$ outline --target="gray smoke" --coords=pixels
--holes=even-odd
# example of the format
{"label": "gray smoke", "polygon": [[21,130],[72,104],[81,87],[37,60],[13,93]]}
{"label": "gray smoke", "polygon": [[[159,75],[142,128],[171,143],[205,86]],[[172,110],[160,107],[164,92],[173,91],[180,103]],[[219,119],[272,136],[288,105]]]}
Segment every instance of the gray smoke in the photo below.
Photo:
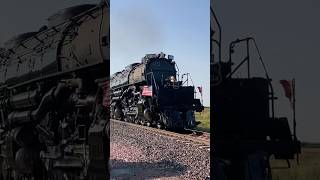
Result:
{"label": "gray smoke", "polygon": [[[140,59],[134,59],[134,57],[128,57],[128,55],[134,54],[141,51],[146,50],[145,53],[150,48],[159,49],[159,48],[164,40],[163,31],[161,27],[162,22],[153,14],[151,9],[147,9],[142,7],[132,7],[137,5],[132,3],[130,4],[123,4],[123,6],[114,10],[111,9],[110,15],[111,21],[111,53],[111,58],[115,60],[111,62],[111,67],[115,64],[121,64],[125,65],[128,64],[127,60],[130,59],[133,61],[140,61]],[[113,56],[114,53],[118,56]],[[144,54],[140,54],[141,57]],[[112,67],[111,70],[114,71]],[[111,6],[112,8],[112,1]],[[134,44],[134,46],[131,45]]]}

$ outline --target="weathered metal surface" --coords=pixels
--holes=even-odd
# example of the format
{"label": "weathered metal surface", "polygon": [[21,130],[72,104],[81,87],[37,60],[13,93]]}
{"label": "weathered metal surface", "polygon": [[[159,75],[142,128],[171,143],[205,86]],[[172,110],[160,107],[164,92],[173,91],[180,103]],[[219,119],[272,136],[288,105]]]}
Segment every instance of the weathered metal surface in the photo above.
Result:
{"label": "weathered metal surface", "polygon": [[0,83],[14,84],[61,71],[66,71],[85,66],[97,64],[109,59],[110,46],[109,41],[109,11],[106,6],[90,5],[83,5],[64,10],[60,16],[56,14],[59,23],[52,23],[55,25],[38,32],[25,33],[14,37],[5,44],[6,51],[0,52],[0,62],[1,60],[0,73],[4,76],[1,76]]}
{"label": "weathered metal surface", "polygon": [[49,18],[49,26],[45,25],[38,31],[15,36],[5,43],[5,47],[0,49],[0,140],[1,144],[0,179],[52,179],[56,180],[69,179],[108,179],[108,163],[109,147],[107,146],[109,133],[108,126],[109,114],[109,50],[110,46],[109,21],[109,2],[103,1],[98,5],[82,5],[65,9],[57,13]]}

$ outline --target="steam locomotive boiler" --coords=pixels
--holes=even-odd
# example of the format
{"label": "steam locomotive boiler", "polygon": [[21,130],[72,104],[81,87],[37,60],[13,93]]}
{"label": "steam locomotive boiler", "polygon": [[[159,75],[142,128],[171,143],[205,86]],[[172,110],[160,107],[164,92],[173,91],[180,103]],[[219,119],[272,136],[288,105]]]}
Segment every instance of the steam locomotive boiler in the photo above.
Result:
{"label": "steam locomotive boiler", "polygon": [[[267,72],[255,39],[251,37],[236,40],[230,43],[229,48],[229,61],[221,61],[221,27],[213,10],[213,1],[211,1],[211,96],[211,104],[213,107],[212,118],[214,155],[213,158],[213,168],[212,173],[215,180],[250,180],[255,179],[268,180],[272,178],[270,163],[270,158],[287,160],[292,159],[301,151],[300,142],[297,138],[295,133],[292,134],[287,117],[276,117],[274,111],[275,107],[274,103],[275,99],[272,82]],[[252,62],[254,60],[251,56],[252,49],[256,50],[263,68],[265,76],[252,76],[251,72]],[[234,58],[236,52],[240,47],[244,48],[244,58],[240,59],[239,63],[235,63]],[[246,70],[245,76],[234,75],[241,70]],[[219,37],[216,41],[214,33],[219,33]],[[214,52],[218,52],[216,57]],[[218,57],[217,62],[214,58]]]}
{"label": "steam locomotive boiler", "polygon": [[108,93],[109,83],[109,1],[104,1],[99,4],[85,4],[63,9],[48,18],[48,24],[42,27],[38,31],[25,33],[14,37],[6,42],[0,52],[0,144],[1,150],[0,155],[0,179],[36,179],[40,180],[51,179],[108,179],[108,161],[109,157],[108,143],[109,97]]}
{"label": "steam locomotive boiler", "polygon": [[142,59],[141,63],[135,63],[128,66],[123,70],[112,75],[110,80],[111,96],[111,117],[122,120],[132,122],[139,123],[150,126],[156,126],[159,128],[164,128],[170,130],[181,130],[185,128],[191,128],[195,126],[195,122],[194,111],[201,112],[203,109],[199,99],[195,99],[195,91],[194,86],[185,85],[182,78],[186,78],[188,74],[182,75],[181,80],[177,80],[178,77],[175,63],[173,60],[173,56],[160,53],[161,54],[148,54]]}

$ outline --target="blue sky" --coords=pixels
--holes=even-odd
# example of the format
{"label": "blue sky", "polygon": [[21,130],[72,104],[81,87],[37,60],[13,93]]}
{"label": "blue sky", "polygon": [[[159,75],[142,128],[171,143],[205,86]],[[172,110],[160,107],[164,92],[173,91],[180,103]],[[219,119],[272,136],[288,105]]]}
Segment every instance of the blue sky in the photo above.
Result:
{"label": "blue sky", "polygon": [[[203,97],[205,106],[210,106],[210,44],[209,40],[210,27],[209,0],[202,0],[200,1],[190,0],[122,0],[111,0],[111,10],[110,14],[111,24],[111,73],[122,70],[127,65],[134,62],[139,62],[145,54],[162,52],[173,55],[181,73],[190,73],[196,86],[203,86]],[[198,93],[196,97],[201,97]]]}

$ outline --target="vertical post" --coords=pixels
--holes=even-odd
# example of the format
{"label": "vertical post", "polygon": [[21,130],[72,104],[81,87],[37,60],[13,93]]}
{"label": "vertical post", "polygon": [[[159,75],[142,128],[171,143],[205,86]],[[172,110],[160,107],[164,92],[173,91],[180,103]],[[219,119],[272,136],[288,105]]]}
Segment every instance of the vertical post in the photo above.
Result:
{"label": "vertical post", "polygon": [[188,72],[187,75],[187,86],[188,86],[189,74]]}
{"label": "vertical post", "polygon": [[250,54],[249,49],[249,39],[247,39],[246,42],[247,50],[246,48],[247,54],[247,66],[248,76],[248,80],[250,77],[250,57],[249,52]]}
{"label": "vertical post", "polygon": [[201,94],[200,92],[201,96],[201,103],[203,106],[203,87],[201,85]]}
{"label": "vertical post", "polygon": [[2,128],[4,126],[5,122],[4,114],[3,109],[0,109],[0,113],[1,117],[0,115],[1,119],[1,123],[0,127]]}
{"label": "vertical post", "polygon": [[[216,16],[216,15],[213,10],[213,4],[209,5],[211,6],[210,8],[211,14],[212,14],[215,21],[218,27],[219,35],[218,39],[219,38],[218,42],[219,41],[217,44],[219,49],[218,50],[218,62],[221,62],[222,54],[221,49],[222,41],[222,37],[221,32],[222,34],[222,28],[219,22],[217,17]],[[213,37],[212,38],[210,37],[212,41]]]}
{"label": "vertical post", "polygon": [[[295,79],[293,79],[292,82],[293,99],[292,105],[293,113],[293,129],[294,141],[296,147],[297,144],[295,143],[298,143],[296,132],[296,110],[295,106],[296,102],[295,87]],[[297,163],[299,166],[299,152],[297,152],[296,157]]]}
{"label": "vertical post", "polygon": [[296,116],[295,101],[296,101],[295,96],[295,79],[293,79],[292,82],[293,98],[293,102],[292,106],[293,110],[293,130],[294,138],[295,142],[297,140],[296,135]]}

